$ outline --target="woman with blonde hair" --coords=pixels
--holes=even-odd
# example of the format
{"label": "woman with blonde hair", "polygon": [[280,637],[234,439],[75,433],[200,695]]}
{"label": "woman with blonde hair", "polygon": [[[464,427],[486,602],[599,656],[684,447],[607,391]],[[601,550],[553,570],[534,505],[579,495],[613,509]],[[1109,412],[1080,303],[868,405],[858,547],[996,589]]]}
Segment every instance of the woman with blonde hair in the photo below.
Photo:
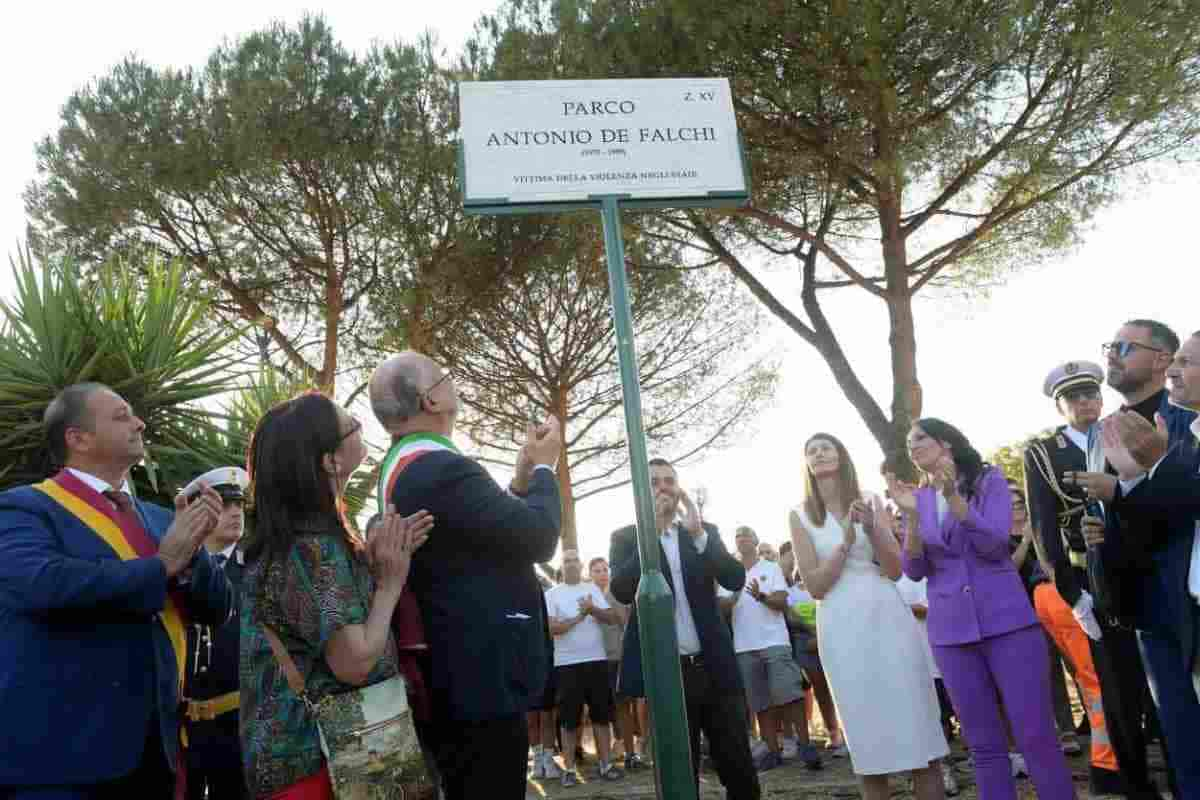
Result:
{"label": "woman with blonde hair", "polygon": [[919,800],[939,800],[945,795],[939,761],[949,752],[940,721],[940,713],[919,629],[894,582],[901,573],[901,559],[890,516],[877,498],[862,495],[854,466],[843,444],[830,434],[817,433],[805,443],[805,503],[792,509],[789,520],[797,569],[817,604],[817,629],[820,654],[842,724],[854,771],[859,778],[863,796],[872,800],[889,798],[888,775],[911,771]]}

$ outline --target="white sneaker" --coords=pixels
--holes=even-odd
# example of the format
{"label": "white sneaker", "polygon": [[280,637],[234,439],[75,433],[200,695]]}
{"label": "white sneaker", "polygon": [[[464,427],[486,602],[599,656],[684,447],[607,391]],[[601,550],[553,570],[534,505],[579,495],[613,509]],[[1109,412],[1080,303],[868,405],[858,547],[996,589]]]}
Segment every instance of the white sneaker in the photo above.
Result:
{"label": "white sneaker", "polygon": [[798,740],[794,737],[783,737],[782,742],[782,750],[781,754],[783,759],[788,760],[795,758],[798,754],[799,748]]}
{"label": "white sneaker", "polygon": [[548,779],[555,779],[561,777],[562,771],[555,761],[552,752],[543,752],[543,765],[544,777]]}
{"label": "white sneaker", "polygon": [[959,794],[960,790],[959,786],[951,765],[945,761],[941,761],[941,769],[945,795],[949,797],[953,797]]}
{"label": "white sneaker", "polygon": [[769,748],[764,740],[759,739],[755,740],[752,740],[751,751],[752,759],[756,762],[765,755]]}
{"label": "white sneaker", "polygon": [[534,751],[531,777],[537,779],[541,779],[545,778],[543,751],[539,749]]}
{"label": "white sneaker", "polygon": [[1021,778],[1028,777],[1028,773],[1026,764],[1022,754],[1018,753],[1010,753],[1009,757],[1011,765],[1011,773],[1013,778]]}

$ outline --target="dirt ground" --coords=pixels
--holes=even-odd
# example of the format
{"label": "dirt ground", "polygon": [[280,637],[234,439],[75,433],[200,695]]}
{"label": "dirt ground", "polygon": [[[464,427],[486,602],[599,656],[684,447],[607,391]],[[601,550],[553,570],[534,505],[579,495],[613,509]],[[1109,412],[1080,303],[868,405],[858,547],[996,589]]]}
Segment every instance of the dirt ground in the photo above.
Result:
{"label": "dirt ground", "polygon": [[[848,758],[826,759],[822,771],[810,772],[797,760],[787,761],[783,767],[760,774],[764,800],[790,800],[859,797],[858,791]],[[607,782],[595,777],[597,762],[590,756],[580,765],[580,786],[564,789],[556,781],[529,780],[526,800],[545,798],[555,800],[652,800],[655,796],[653,769],[648,768],[630,773],[620,782]],[[961,790],[957,800],[977,800],[973,774],[960,738],[953,741],[951,759]],[[1067,759],[1074,773],[1079,798],[1088,798],[1086,739],[1083,755]],[[701,800],[720,800],[725,795],[715,774],[710,768],[701,773]],[[1158,748],[1152,748],[1151,759],[1156,782],[1165,795],[1166,778]],[[907,777],[892,780],[892,798],[908,798],[913,796]],[[1037,798],[1029,779],[1020,779],[1017,784],[1020,800]]]}

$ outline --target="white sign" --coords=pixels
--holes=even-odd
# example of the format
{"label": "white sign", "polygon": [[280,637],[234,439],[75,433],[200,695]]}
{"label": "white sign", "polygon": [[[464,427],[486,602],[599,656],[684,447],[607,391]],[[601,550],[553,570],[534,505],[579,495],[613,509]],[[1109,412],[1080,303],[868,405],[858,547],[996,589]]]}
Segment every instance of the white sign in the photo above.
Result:
{"label": "white sign", "polygon": [[719,78],[572,81],[463,82],[458,85],[464,164],[464,205],[481,205],[579,202],[595,195],[627,194],[638,200],[699,199],[748,193],[728,79]]}

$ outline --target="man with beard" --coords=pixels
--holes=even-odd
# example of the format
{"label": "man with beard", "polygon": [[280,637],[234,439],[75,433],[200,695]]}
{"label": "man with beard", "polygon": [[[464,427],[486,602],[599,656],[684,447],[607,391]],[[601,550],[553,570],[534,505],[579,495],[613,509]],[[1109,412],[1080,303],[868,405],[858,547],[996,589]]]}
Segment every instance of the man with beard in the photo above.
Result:
{"label": "man with beard", "polygon": [[[1119,683],[1116,698],[1105,695],[1105,720],[1112,731],[1122,731],[1136,739],[1144,717],[1154,719],[1154,707],[1146,702],[1146,671],[1139,650],[1135,630],[1151,624],[1157,602],[1154,558],[1142,541],[1148,534],[1142,523],[1097,502],[1111,500],[1112,492],[1101,490],[1084,472],[1066,471],[1063,483],[1083,490],[1089,506],[1080,526],[1089,545],[1087,565],[1097,618],[1107,621],[1102,637],[1110,657],[1096,662],[1097,669],[1113,668],[1117,675],[1106,683]],[[1167,325],[1147,318],[1128,321],[1102,349],[1107,359],[1107,383],[1123,397],[1122,411],[1089,430],[1087,469],[1104,484],[1113,488],[1121,465],[1113,463],[1103,440],[1102,427],[1115,418],[1133,414],[1153,424],[1156,415],[1175,417],[1165,389],[1166,373],[1180,340]],[[1130,764],[1118,745],[1118,760],[1129,784],[1136,780],[1141,767]]]}
{"label": "man with beard", "polygon": [[[758,800],[761,791],[751,753],[745,713],[745,699],[728,627],[722,622],[713,582],[733,593],[741,590],[746,582],[745,569],[726,549],[715,526],[702,521],[696,505],[679,485],[674,467],[663,458],[649,461],[663,574],[675,597],[675,622],[694,774],[699,774],[699,736],[704,731],[716,770],[730,800]],[[634,603],[642,572],[635,528],[632,524],[613,533],[610,557],[613,595],[621,603]],[[638,624],[626,625],[620,689],[625,696],[645,697]],[[684,510],[682,519],[677,519],[681,504]]]}
{"label": "man with beard", "polygon": [[1051,435],[1031,441],[1025,449],[1024,464],[1030,519],[1038,555],[1053,583],[1041,583],[1034,589],[1033,600],[1040,621],[1053,638],[1058,649],[1070,659],[1084,695],[1083,702],[1091,724],[1090,793],[1095,794],[1129,794],[1130,788],[1148,785],[1146,746],[1139,721],[1130,728],[1114,727],[1112,720],[1120,719],[1121,686],[1113,660],[1137,661],[1138,655],[1129,638],[1111,630],[1112,626],[1096,617],[1086,562],[1086,548],[1080,526],[1087,499],[1079,489],[1062,485],[1063,473],[1086,470],[1088,432],[1099,419],[1102,409],[1101,383],[1105,374],[1099,365],[1086,361],[1070,361],[1051,370],[1043,385],[1044,394],[1054,401],[1066,424],[1057,428]]}
{"label": "man with beard", "polygon": [[1200,704],[1194,670],[1197,640],[1197,596],[1200,592],[1200,579],[1196,579],[1195,548],[1200,465],[1200,449],[1195,438],[1200,427],[1194,409],[1200,405],[1200,341],[1195,335],[1175,355],[1167,371],[1171,382],[1167,406],[1160,409],[1153,424],[1139,415],[1121,415],[1106,422],[1101,441],[1111,463],[1117,467],[1120,483],[1108,475],[1088,474],[1081,481],[1093,495],[1106,503],[1106,527],[1103,531],[1103,546],[1139,564],[1149,560],[1149,567],[1129,577],[1138,601],[1132,611],[1142,655],[1171,755],[1171,768],[1181,797],[1200,797],[1200,746],[1194,736],[1200,728]]}

